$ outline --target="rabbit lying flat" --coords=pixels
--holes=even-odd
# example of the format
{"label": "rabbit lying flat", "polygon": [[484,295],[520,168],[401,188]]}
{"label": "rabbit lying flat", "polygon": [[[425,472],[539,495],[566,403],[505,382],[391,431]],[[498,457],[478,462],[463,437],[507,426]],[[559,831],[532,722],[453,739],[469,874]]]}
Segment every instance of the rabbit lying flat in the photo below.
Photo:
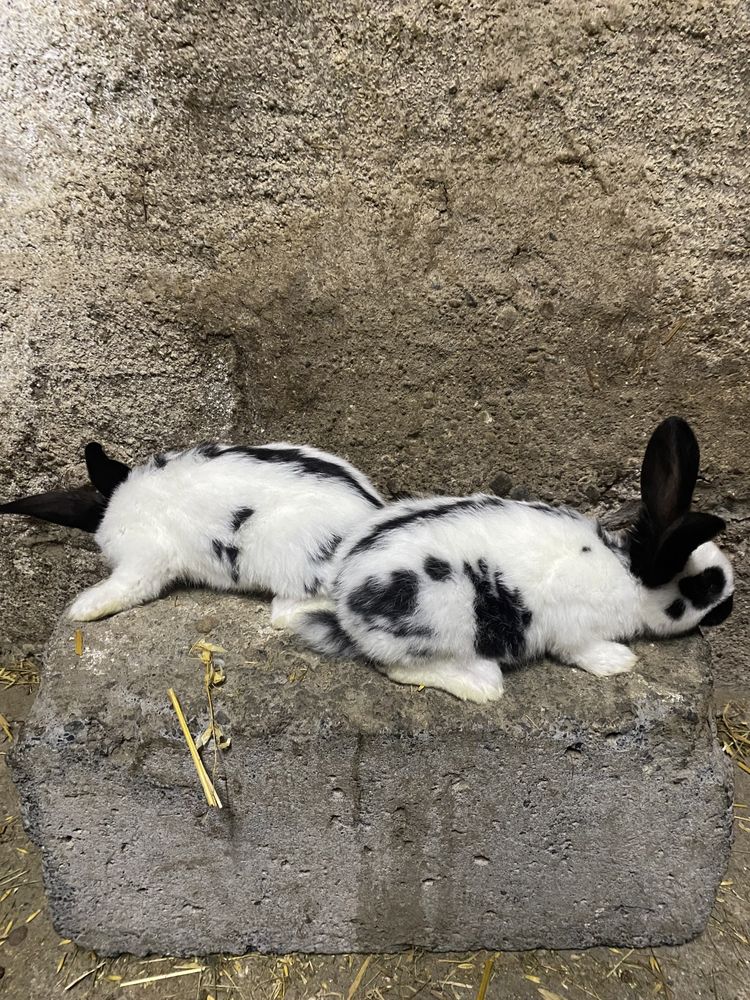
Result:
{"label": "rabbit lying flat", "polygon": [[203,444],[184,451],[166,452],[133,469],[107,458],[98,444],[87,445],[86,460],[92,487],[43,494],[0,505],[0,513],[25,514],[96,533],[96,541],[113,569],[111,577],[80,594],[67,611],[69,618],[81,621],[98,619],[157,597],[168,584],[181,580],[225,590],[267,590],[275,595],[271,616],[282,614],[290,601],[295,605],[318,592],[329,562],[342,538],[384,504],[368,479],[346,461],[313,448],[277,443],[255,447]]}
{"label": "rabbit lying flat", "polygon": [[476,495],[465,498],[433,498],[390,505],[359,526],[339,549],[332,565],[332,607],[288,615],[288,624],[317,651],[334,656],[366,656],[395,681],[441,688],[462,699],[482,702],[499,698],[504,688],[499,663],[514,663],[548,654],[600,677],[631,670],[637,657],[623,642],[639,635],[672,636],[725,620],[732,608],[733,576],[729,561],[711,540],[725,525],[717,516],[688,512],[700,462],[698,444],[687,422],[672,417],[658,426],[646,450],[641,477],[642,506],[634,527],[616,534],[574,510]]}

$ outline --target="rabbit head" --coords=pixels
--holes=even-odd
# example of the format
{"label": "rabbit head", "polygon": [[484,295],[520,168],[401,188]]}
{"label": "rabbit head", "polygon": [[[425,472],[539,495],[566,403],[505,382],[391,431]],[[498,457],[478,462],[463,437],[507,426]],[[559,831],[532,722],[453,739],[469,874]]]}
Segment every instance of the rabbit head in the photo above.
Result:
{"label": "rabbit head", "polygon": [[630,570],[642,585],[642,609],[645,625],[651,633],[661,635],[683,634],[698,626],[716,625],[724,621],[732,610],[734,581],[731,563],[713,540],[726,526],[718,515],[690,511],[699,465],[700,452],[696,437],[688,423],[679,417],[669,417],[656,428],[647,446],[641,472],[641,505],[634,526],[628,531]]}

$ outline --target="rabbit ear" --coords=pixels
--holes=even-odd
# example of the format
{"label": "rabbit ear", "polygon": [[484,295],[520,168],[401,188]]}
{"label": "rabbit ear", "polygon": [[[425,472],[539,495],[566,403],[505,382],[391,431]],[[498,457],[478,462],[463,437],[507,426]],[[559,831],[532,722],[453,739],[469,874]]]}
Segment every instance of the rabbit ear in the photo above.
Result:
{"label": "rabbit ear", "polygon": [[688,423],[679,417],[670,417],[662,422],[655,430],[646,449],[641,472],[641,496],[657,535],[661,535],[689,510],[698,473],[700,452],[696,437]]}
{"label": "rabbit ear", "polygon": [[110,458],[106,455],[102,446],[96,442],[91,442],[85,446],[85,459],[90,480],[93,485],[105,498],[109,498],[119,484],[125,480],[131,471],[129,466]]}
{"label": "rabbit ear", "polygon": [[685,515],[664,534],[653,557],[653,563],[644,581],[649,586],[655,587],[663,585],[676,577],[684,568],[692,552],[701,545],[712,539],[727,526],[721,517],[709,514],[690,512]]}
{"label": "rabbit ear", "polygon": [[92,533],[96,531],[104,515],[106,500],[92,485],[77,489],[66,491],[55,491],[26,497],[0,505],[0,513],[24,515],[68,527],[72,527]]}

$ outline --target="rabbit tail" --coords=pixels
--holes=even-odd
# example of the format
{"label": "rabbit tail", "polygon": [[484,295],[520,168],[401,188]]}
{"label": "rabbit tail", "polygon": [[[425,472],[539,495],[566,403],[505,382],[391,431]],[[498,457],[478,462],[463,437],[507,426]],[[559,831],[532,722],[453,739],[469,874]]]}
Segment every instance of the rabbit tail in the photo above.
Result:
{"label": "rabbit tail", "polygon": [[329,657],[339,659],[348,659],[361,655],[361,652],[342,626],[334,610],[326,609],[319,609],[302,614],[294,623],[294,632],[298,635],[315,651]]}

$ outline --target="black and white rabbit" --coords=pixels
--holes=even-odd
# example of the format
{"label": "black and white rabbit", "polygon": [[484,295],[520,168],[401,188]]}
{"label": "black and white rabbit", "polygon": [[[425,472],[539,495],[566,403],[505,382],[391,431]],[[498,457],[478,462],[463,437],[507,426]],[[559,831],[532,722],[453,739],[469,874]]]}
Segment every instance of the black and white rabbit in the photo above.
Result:
{"label": "black and white rabbit", "polygon": [[510,664],[548,654],[600,677],[632,670],[636,656],[623,642],[640,635],[671,636],[726,619],[732,608],[733,575],[730,563],[711,540],[725,525],[719,517],[689,511],[698,471],[700,449],[687,422],[674,416],[658,426],[648,445],[642,467],[640,514],[631,530],[610,533],[599,522],[568,508],[508,500],[480,494],[464,498],[432,498],[389,505],[376,513],[342,544],[331,566],[332,608],[304,611],[287,616],[287,624],[315,649],[330,656],[366,656],[397,682],[439,687],[462,699],[481,702],[498,698],[504,690],[500,663]]}
{"label": "black and white rabbit", "polygon": [[278,443],[253,447],[205,444],[182,451],[168,451],[133,469],[107,457],[98,443],[86,447],[86,461],[92,486],[28,497],[0,506],[0,513],[24,514],[92,532],[113,572],[106,580],[82,592],[66,612],[71,619],[88,622],[156,598],[171,582],[185,581],[224,590],[257,590],[273,592],[272,619],[317,593],[330,560],[342,538],[384,504],[370,481],[347,461],[314,448]]}

